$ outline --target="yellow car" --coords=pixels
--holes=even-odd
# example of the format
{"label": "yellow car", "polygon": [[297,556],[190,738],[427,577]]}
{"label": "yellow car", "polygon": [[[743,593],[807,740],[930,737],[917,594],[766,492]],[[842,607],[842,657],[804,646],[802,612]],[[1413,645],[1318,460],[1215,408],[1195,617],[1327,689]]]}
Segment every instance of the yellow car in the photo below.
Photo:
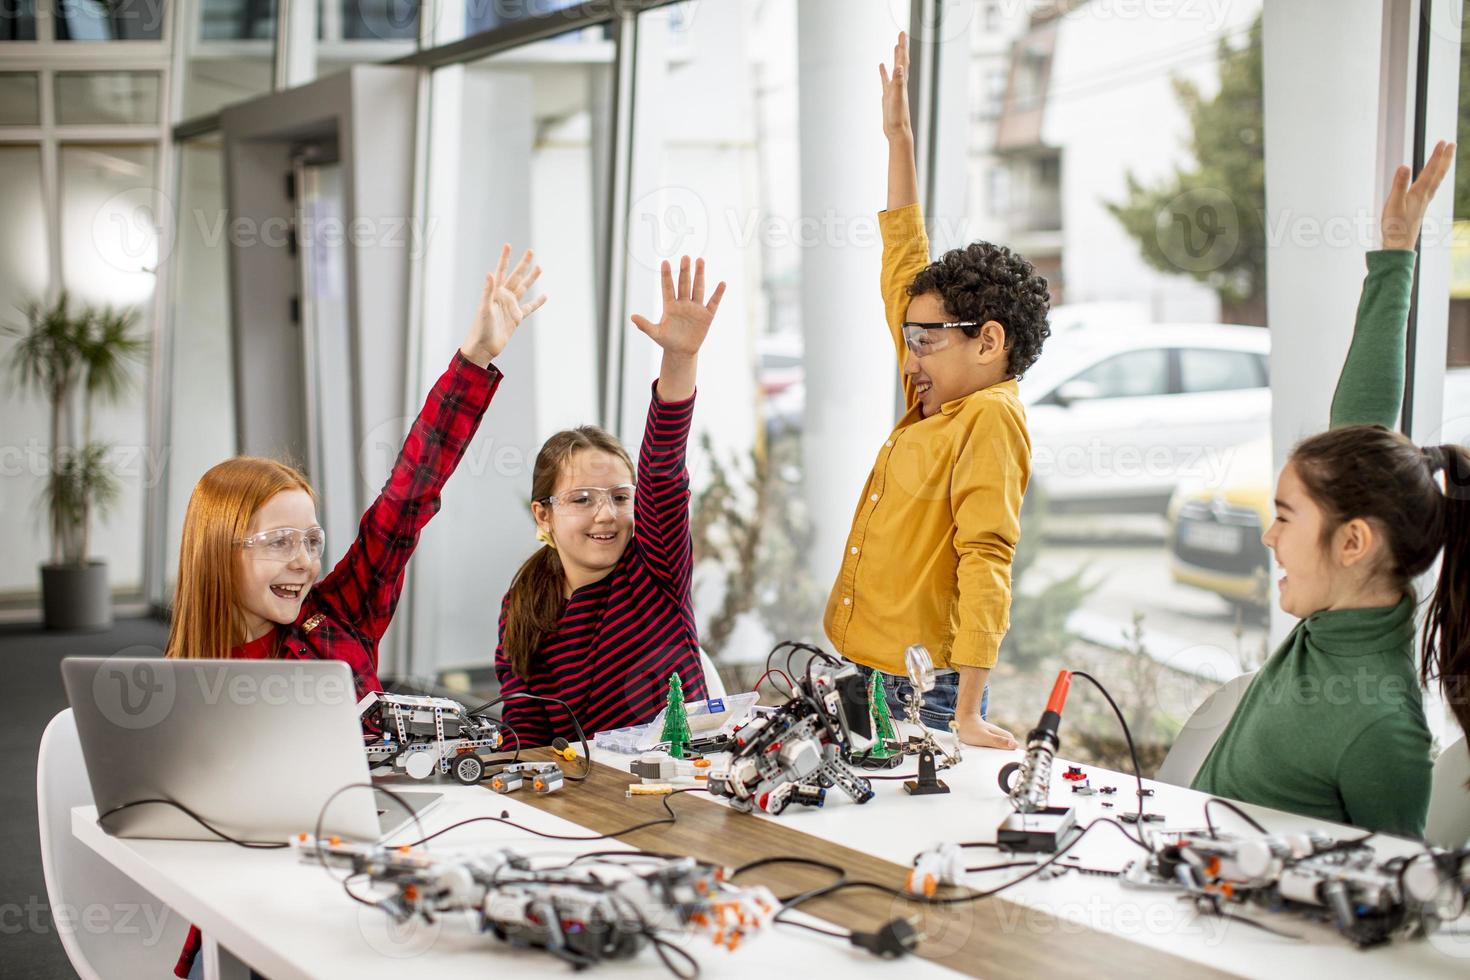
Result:
{"label": "yellow car", "polygon": [[1217,461],[1218,472],[1179,483],[1167,508],[1167,539],[1172,577],[1175,582],[1212,591],[1250,613],[1265,613],[1269,602],[1269,554],[1260,537],[1273,518],[1271,445],[1268,437],[1234,447]]}

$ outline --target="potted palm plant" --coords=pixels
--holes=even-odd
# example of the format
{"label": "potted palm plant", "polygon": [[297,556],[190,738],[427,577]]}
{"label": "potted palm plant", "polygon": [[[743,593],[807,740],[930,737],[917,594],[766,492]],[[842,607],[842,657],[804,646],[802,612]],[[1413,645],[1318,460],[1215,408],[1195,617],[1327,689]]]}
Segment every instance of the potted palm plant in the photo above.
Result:
{"label": "potted palm plant", "polygon": [[33,302],[25,310],[25,324],[6,331],[18,339],[8,358],[11,370],[21,390],[38,392],[47,399],[50,410],[50,448],[47,480],[43,495],[51,536],[51,561],[41,566],[42,603],[45,625],[54,629],[105,629],[112,624],[112,611],[107,564],[90,556],[91,517],[104,513],[117,497],[121,486],[109,466],[110,446],[93,438],[93,407],[119,401],[133,386],[132,367],[146,352],[146,340],[134,333],[137,312],[85,306],[74,310],[65,291],[53,303]]}

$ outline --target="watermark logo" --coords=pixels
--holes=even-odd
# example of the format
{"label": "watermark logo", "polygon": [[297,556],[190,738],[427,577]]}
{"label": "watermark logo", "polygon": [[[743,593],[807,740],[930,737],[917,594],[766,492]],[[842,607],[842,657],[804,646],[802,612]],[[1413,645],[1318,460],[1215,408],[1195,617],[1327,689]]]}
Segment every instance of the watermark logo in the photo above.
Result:
{"label": "watermark logo", "polygon": [[694,191],[685,187],[663,187],[643,195],[630,206],[627,230],[628,254],[632,260],[649,270],[658,270],[664,260],[673,261],[683,254],[699,255],[704,253],[710,238],[710,216],[704,200]]}
{"label": "watermark logo", "polygon": [[1239,214],[1230,196],[1218,188],[1194,188],[1176,196],[1161,208],[1156,217],[1155,235],[1160,250],[1173,265],[1182,271],[1194,273],[1212,272],[1221,268],[1234,257],[1240,243],[1241,231]]}
{"label": "watermark logo", "polygon": [[176,215],[173,203],[159,188],[135,187],[114,195],[101,204],[94,214],[91,229],[93,246],[99,257],[110,267],[125,273],[153,272],[167,258],[165,229],[175,228]]}
{"label": "watermark logo", "polygon": [[432,920],[416,915],[401,921],[380,909],[363,906],[358,908],[358,929],[368,946],[376,952],[393,959],[410,959],[427,953],[439,938],[442,919],[437,917]]}
{"label": "watermark logo", "polygon": [[149,662],[163,653],[157,647],[135,646],[120,650],[115,656],[116,660],[131,658],[150,658],[130,663],[109,661],[99,667],[93,678],[94,701],[105,718],[117,727],[130,730],[142,730],[153,726],[164,720],[172,709],[176,698],[176,681],[172,672],[162,668],[162,663]]}

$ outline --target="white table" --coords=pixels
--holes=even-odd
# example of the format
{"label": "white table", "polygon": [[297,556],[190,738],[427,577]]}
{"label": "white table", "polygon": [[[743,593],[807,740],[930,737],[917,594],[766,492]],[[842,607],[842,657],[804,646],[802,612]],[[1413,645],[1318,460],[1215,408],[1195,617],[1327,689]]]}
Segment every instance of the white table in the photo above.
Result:
{"label": "white table", "polygon": [[[477,968],[563,974],[569,968],[543,953],[517,951],[477,933],[466,917],[393,929],[384,913],[352,902],[320,867],[302,863],[291,851],[248,851],[223,843],[115,839],[96,827],[94,807],[73,810],[73,832],[80,840],[205,931],[206,936],[272,979],[381,976],[382,967],[409,967],[413,976],[462,975]],[[1114,879],[1073,873],[1058,879],[1028,881],[1008,891],[999,916],[1006,928],[1030,932],[1064,956],[1068,931],[1089,927],[1226,972],[1252,977],[1465,977],[1470,974],[1470,931],[1359,951],[1325,925],[1251,909],[1250,915],[1304,938],[1295,942],[1219,918],[1201,916],[1169,893],[1129,890]],[[876,798],[860,807],[833,790],[824,808],[789,807],[781,816],[751,815],[904,865],[922,848],[945,841],[991,840],[1008,807],[995,779],[1000,767],[1021,754],[966,748],[962,765],[941,774],[953,792],[942,796],[909,797],[899,781],[875,781]],[[846,976],[951,975],[941,967],[912,957],[898,964],[880,961],[835,940],[778,925],[728,953],[695,936],[685,943],[708,977],[746,977],[770,970],[786,976],[808,967],[838,965]],[[509,811],[515,821],[552,833],[579,833],[583,829],[511,797],[446,782],[446,799],[423,819],[429,833],[466,817]],[[455,830],[430,845],[439,851],[507,843],[542,855],[621,847],[616,841],[550,842],[492,821]],[[1094,786],[1116,785],[1115,796],[1072,797],[1059,759],[1052,798],[1073,800],[1082,824],[1099,815],[1116,816],[1134,806],[1133,778],[1087,766]],[[1203,827],[1203,794],[1146,780],[1155,791],[1147,810],[1165,815],[1170,828]],[[1140,851],[1109,827],[1099,827],[1072,850],[1087,867],[1119,868]],[[1273,833],[1316,828],[1343,838],[1361,833],[1254,806],[1247,809]],[[928,937],[941,947],[965,942],[974,926],[963,906],[954,906],[943,934]],[[650,950],[632,961],[599,968],[620,975],[668,975]],[[1414,851],[1410,842],[1380,837],[1378,850],[1385,855]],[[1025,871],[1020,869],[971,876],[973,885],[988,886]],[[597,761],[626,768],[630,758],[599,752]],[[976,849],[973,864],[999,862],[995,851]],[[1237,817],[1218,809],[1215,823],[1228,828]]]}
{"label": "white table", "polygon": [[[1461,918],[1454,932],[1360,951],[1326,924],[1249,907],[1240,910],[1256,920],[1303,938],[1296,942],[1223,918],[1199,914],[1171,893],[1130,890],[1116,879],[1073,872],[1057,879],[1034,878],[1006,891],[1001,920],[1058,944],[1059,956],[1070,923],[1112,934],[1216,969],[1246,977],[1330,976],[1337,980],[1381,980],[1385,975],[1470,978],[1470,914]],[[1012,809],[997,782],[1001,768],[1025,753],[964,747],[961,764],[940,774],[952,791],[947,795],[909,796],[898,779],[872,782],[876,795],[868,804],[854,805],[838,788],[829,790],[823,808],[792,805],[777,817],[755,810],[752,818],[775,821],[813,836],[907,866],[919,851],[943,842],[996,841],[997,826]],[[1135,777],[1084,765],[1093,787],[1117,786],[1115,795],[1079,796],[1062,776],[1070,763],[1058,758],[1052,770],[1052,803],[1074,805],[1080,826],[1097,817],[1137,812]],[[1150,828],[1203,829],[1205,793],[1144,779],[1155,795],[1146,799],[1146,811],[1167,817]],[[1082,867],[1117,870],[1144,853],[1112,827],[1100,825],[1069,851]],[[1252,805],[1240,805],[1272,834],[1316,829],[1340,840],[1359,837],[1363,831]],[[1385,836],[1373,839],[1379,854],[1385,857],[1418,852],[1423,845]],[[992,887],[1027,871],[1019,868],[970,875],[965,882],[979,888]],[[1210,812],[1217,828],[1252,832],[1239,817],[1216,805]],[[988,848],[966,851],[971,867],[1018,859]],[[949,916],[955,934],[936,941],[964,943],[968,922],[961,905]],[[603,753],[597,761],[626,769],[635,757]],[[917,764],[911,759],[894,773],[915,773]],[[943,746],[953,746],[950,735],[937,735]],[[918,731],[905,722],[902,731]]]}
{"label": "white table", "polygon": [[[205,951],[207,976],[240,976],[237,959],[273,980],[320,978],[519,976],[530,974],[570,976],[570,967],[546,953],[514,949],[477,930],[469,915],[444,917],[432,926],[417,920],[396,928],[385,913],[351,901],[338,882],[344,871],[334,868],[335,879],[318,865],[304,863],[293,850],[248,850],[221,842],[117,839],[97,827],[95,806],[74,808],[71,823],[74,835],[203,931],[207,943],[223,949]],[[764,973],[770,977],[821,966],[840,965],[844,976],[896,978],[895,967],[836,939],[820,937],[790,926],[771,926],[730,953],[699,935],[675,940],[699,962],[703,976],[739,980]],[[513,821],[550,833],[588,833],[583,828],[485,788],[446,783],[435,787],[447,797],[423,816],[425,834],[470,817],[509,812]],[[528,853],[568,855],[627,847],[614,840],[587,842],[549,841],[491,820],[454,831],[428,845],[444,853],[478,846],[513,846]],[[597,973],[615,976],[670,976],[650,948],[632,960],[600,966]],[[952,971],[913,959],[903,967],[905,977],[953,976]],[[412,828],[395,839],[414,840]],[[358,893],[366,893],[366,883],[356,882]]]}

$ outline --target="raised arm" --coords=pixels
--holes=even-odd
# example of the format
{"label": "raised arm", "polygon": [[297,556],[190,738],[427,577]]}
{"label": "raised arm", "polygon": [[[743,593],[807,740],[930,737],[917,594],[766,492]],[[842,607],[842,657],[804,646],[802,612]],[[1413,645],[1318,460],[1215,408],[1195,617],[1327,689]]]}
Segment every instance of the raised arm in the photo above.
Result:
{"label": "raised arm", "polygon": [[705,270],[702,258],[692,264],[687,256],[681,259],[677,288],[668,261],[662,263],[663,313],[657,324],[635,313],[632,323],[663,349],[660,374],[655,386],[640,450],[635,498],[635,539],[653,571],[679,598],[688,596],[692,571],[692,546],[689,521],[689,476],[686,465],[686,450],[692,419],[698,356],[727,286],[720,281],[707,304],[705,300]]}
{"label": "raised arm", "polygon": [[907,206],[919,203],[919,197],[907,85],[909,67],[908,40],[906,33],[900,32],[894,51],[894,64],[891,76],[885,65],[880,63],[879,70],[882,83],[882,102],[883,126],[889,149],[887,210],[894,211]]}
{"label": "raised arm", "polygon": [[1402,165],[1396,173],[1383,210],[1381,222],[1382,250],[1367,253],[1368,273],[1364,281],[1354,327],[1354,334],[1331,404],[1331,428],[1368,423],[1395,429],[1398,423],[1404,392],[1406,328],[1412,289],[1416,245],[1427,207],[1452,164],[1454,145],[1440,141],[1417,179],[1410,185],[1410,168]]}
{"label": "raised arm", "polygon": [[358,536],[332,571],[316,587],[314,592],[346,622],[376,641],[386,630],[401,593],[406,566],[416,546],[420,532],[438,510],[442,488],[461,460],[502,377],[490,361],[500,353],[523,319],[544,304],[545,295],[523,305],[521,300],[540,273],[540,267],[530,268],[532,255],[528,250],[514,269],[506,272],[511,246],[505,245],[495,272],[487,276],[474,322],[460,351],[430,392],[408,434],[382,491],[361,518]]}
{"label": "raised arm", "polygon": [[907,353],[902,330],[910,300],[907,290],[918,274],[929,262],[929,246],[919,199],[907,89],[908,66],[907,35],[901,32],[894,50],[894,63],[891,76],[886,66],[881,64],[883,129],[888,143],[889,160],[886,210],[878,216],[883,245],[880,286],[885,306],[885,315],[895,349],[906,408],[912,408],[919,401],[911,379],[902,369]]}

